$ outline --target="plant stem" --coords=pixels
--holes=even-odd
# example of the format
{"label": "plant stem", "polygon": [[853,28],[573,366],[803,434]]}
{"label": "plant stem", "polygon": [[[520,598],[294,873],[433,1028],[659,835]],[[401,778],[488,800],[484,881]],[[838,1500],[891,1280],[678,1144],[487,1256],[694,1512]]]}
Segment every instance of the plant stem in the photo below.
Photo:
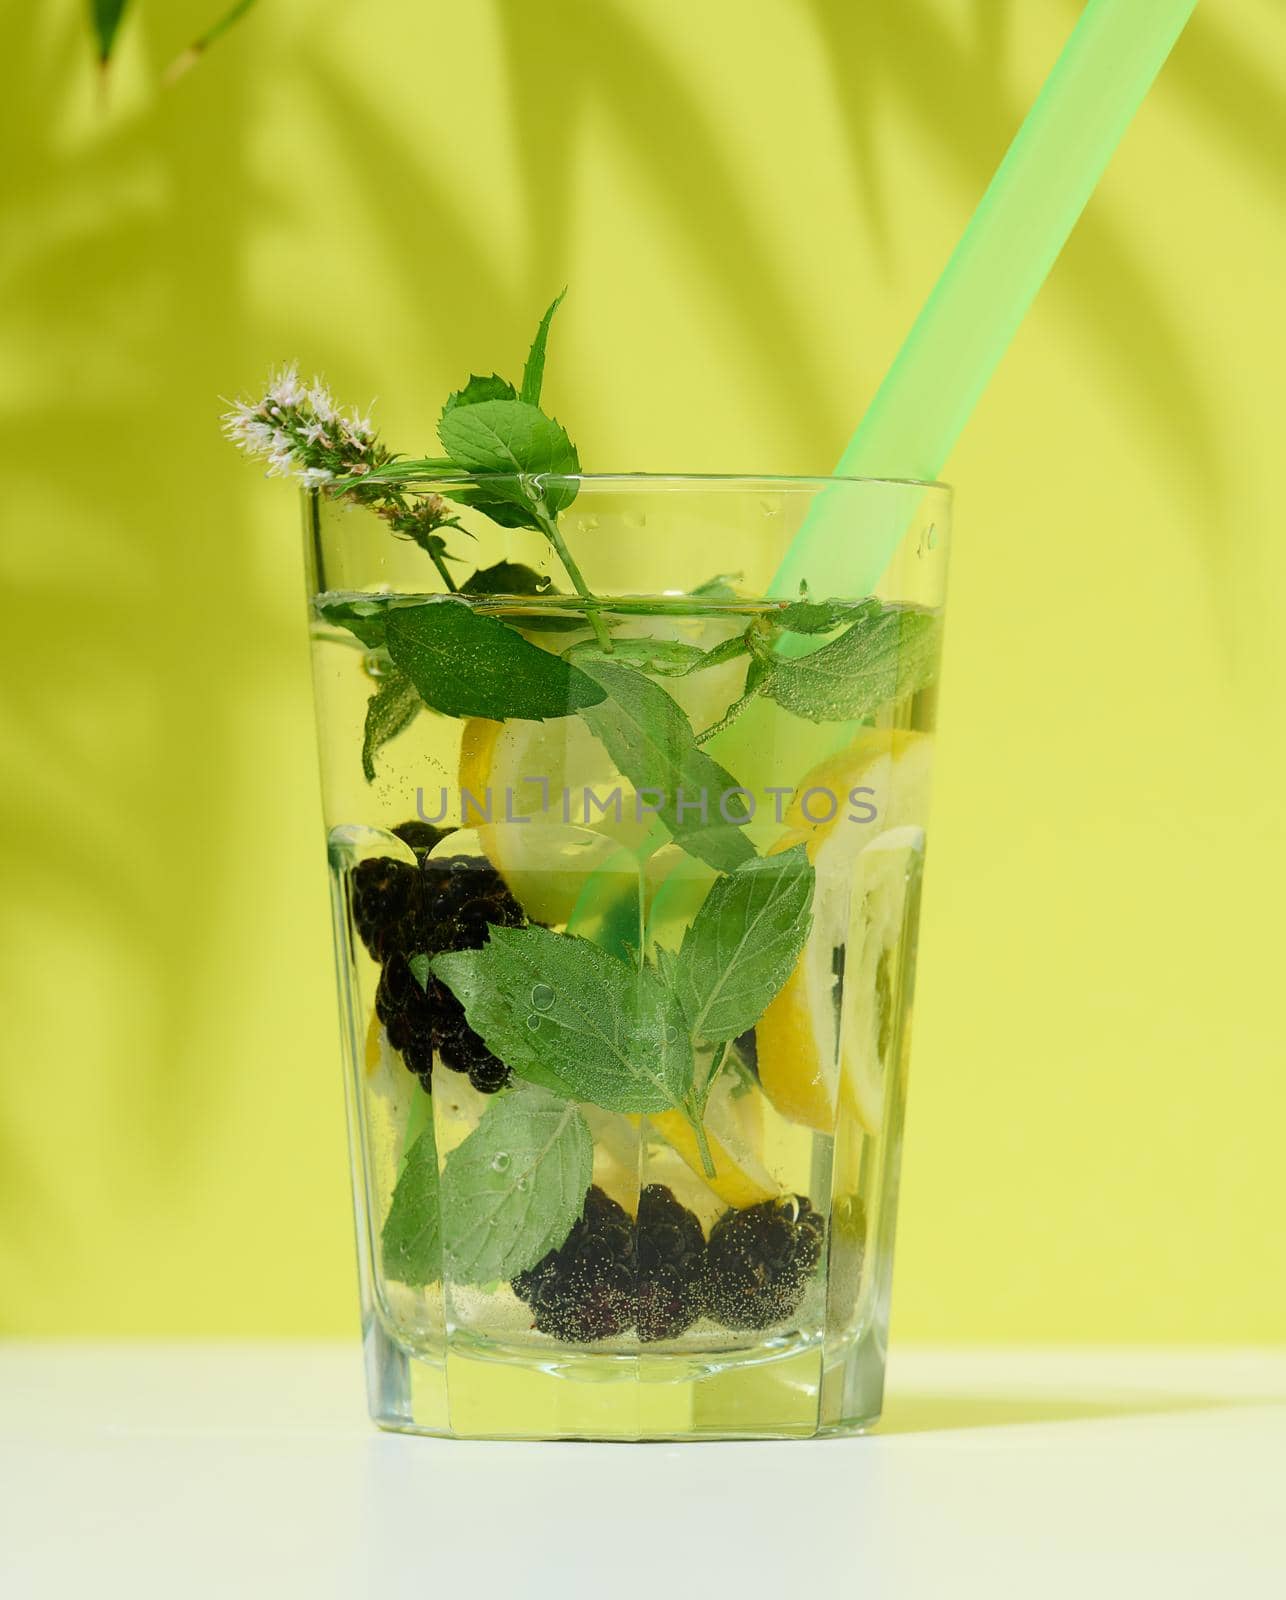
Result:
{"label": "plant stem", "polygon": [[731,705],[722,718],[695,736],[695,742],[699,747],[729,727],[758,694],[758,687],[746,692],[735,702]]}
{"label": "plant stem", "polygon": [[612,653],[613,647],[610,635],[599,613],[601,602],[590,591],[576,562],[566,545],[554,519],[541,510],[536,510],[536,517],[543,531],[553,546],[576,591],[587,604],[587,616],[600,648],[606,653]]}
{"label": "plant stem", "polygon": [[703,1117],[714,1085],[727,1062],[731,1045],[731,1041],[724,1041],[716,1060],[702,1090],[700,1100],[700,1112]]}
{"label": "plant stem", "polygon": [[432,549],[428,552],[449,593],[458,593],[458,589],[447,568],[442,554],[436,550]]}
{"label": "plant stem", "polygon": [[717,1176],[717,1170],[712,1157],[703,1123],[700,1115],[688,1110],[686,1114],[694,1133],[702,1163],[705,1177],[710,1180]]}

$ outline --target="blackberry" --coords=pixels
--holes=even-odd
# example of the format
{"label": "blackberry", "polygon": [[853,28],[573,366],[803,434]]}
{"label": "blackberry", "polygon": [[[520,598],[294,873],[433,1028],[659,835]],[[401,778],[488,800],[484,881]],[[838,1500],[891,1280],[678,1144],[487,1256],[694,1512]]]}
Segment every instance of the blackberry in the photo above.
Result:
{"label": "blackberry", "polygon": [[397,1049],[402,1049],[406,1041],[414,1037],[432,1037],[435,1022],[432,998],[422,989],[405,956],[395,952],[385,961],[376,991],[375,1004],[376,1014],[385,1027],[390,1044]]}
{"label": "blackberry", "polygon": [[636,1238],[638,1275],[636,1323],[639,1339],[646,1342],[678,1337],[696,1322],[705,1309],[706,1240],[698,1218],[678,1201],[668,1187],[652,1183],[641,1189]]}
{"label": "blackberry", "polygon": [[548,1253],[539,1263],[512,1279],[513,1292],[531,1307],[535,1329],[567,1342],[584,1343],[614,1337],[630,1327],[635,1315],[636,1268],[635,1231],[630,1215],[598,1187],[589,1188],[582,1214],[562,1246]]}
{"label": "blackberry", "polygon": [[707,1251],[707,1291],[710,1314],[726,1327],[738,1330],[760,1330],[791,1317],[797,1309],[819,1258],[824,1235],[824,1222],[805,1197],[793,1196],[726,1213],[712,1228]]}
{"label": "blackberry", "polygon": [[526,916],[499,874],[488,862],[464,855],[441,858],[425,858],[421,863],[421,899],[420,914],[421,948],[435,954],[447,950],[480,948],[487,940],[491,926],[519,927],[525,924]]}
{"label": "blackberry", "polygon": [[360,861],[351,874],[351,901],[354,926],[372,958],[381,962],[395,953],[413,953],[413,942],[419,923],[423,900],[422,876],[414,865],[388,857],[378,857]]}
{"label": "blackberry", "polygon": [[448,835],[449,829],[442,829],[418,819],[412,819],[394,828],[392,832],[413,850],[420,861]]}
{"label": "blackberry", "polygon": [[468,1075],[473,1088],[484,1094],[494,1093],[508,1084],[512,1076],[510,1069],[489,1051],[481,1038],[468,1024],[462,1004],[451,991],[436,978],[431,976],[429,987],[433,1012],[432,1040],[438,1056],[445,1066]]}
{"label": "blackberry", "polygon": [[479,1093],[492,1093],[508,1084],[512,1074],[467,1024],[463,1008],[451,991],[431,977],[427,992],[421,989],[407,963],[410,956],[482,947],[492,926],[523,926],[526,917],[501,877],[487,861],[463,855],[435,859],[428,853],[447,835],[429,824],[412,820],[393,831],[416,852],[418,866],[385,856],[361,862],[353,871],[351,895],[355,925],[369,953],[382,964],[375,1009],[392,1047],[400,1051],[409,1070],[430,1090],[434,1053],[449,1068],[466,1073]]}

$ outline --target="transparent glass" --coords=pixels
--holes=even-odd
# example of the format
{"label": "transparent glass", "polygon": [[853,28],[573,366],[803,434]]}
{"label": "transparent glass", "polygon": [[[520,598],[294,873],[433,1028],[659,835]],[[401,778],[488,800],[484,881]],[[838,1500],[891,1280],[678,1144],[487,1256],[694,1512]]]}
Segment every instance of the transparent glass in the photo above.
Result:
{"label": "transparent glass", "polygon": [[[881,1409],[950,501],[944,485],[839,479],[588,476],[526,485],[559,513],[551,530],[501,526],[464,501],[495,490],[496,479],[399,483],[402,506],[450,505],[451,580],[465,590],[475,568],[509,591],[447,598],[439,565],[372,508],[304,494],[306,564],[348,1108],[370,1413],[384,1428],[457,1437],[640,1439],[803,1437],[860,1431]],[[879,583],[821,616],[765,598],[785,550],[823,495]],[[501,625],[507,654],[491,716],[476,713],[477,618]],[[406,651],[445,606],[469,631],[465,642],[427,660]],[[538,707],[524,696],[551,672],[573,664],[566,704]],[[796,666],[827,649],[823,672]]]}

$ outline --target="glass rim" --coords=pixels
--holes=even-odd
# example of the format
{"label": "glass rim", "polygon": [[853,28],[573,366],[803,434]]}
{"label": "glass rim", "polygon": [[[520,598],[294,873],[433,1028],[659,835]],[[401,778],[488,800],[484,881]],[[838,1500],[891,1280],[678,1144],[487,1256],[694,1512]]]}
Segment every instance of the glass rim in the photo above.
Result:
{"label": "glass rim", "polygon": [[[537,473],[476,473],[462,470],[451,472],[409,469],[401,474],[384,468],[374,482],[379,485],[416,487],[429,491],[440,488],[521,481],[543,485],[576,485],[580,487],[640,486],[645,487],[680,486],[729,488],[739,486],[752,490],[758,487],[778,491],[789,488],[820,490],[835,485],[920,489],[953,497],[953,485],[941,480],[910,477],[806,474],[653,472]],[[345,490],[361,487],[362,478],[342,479]]]}

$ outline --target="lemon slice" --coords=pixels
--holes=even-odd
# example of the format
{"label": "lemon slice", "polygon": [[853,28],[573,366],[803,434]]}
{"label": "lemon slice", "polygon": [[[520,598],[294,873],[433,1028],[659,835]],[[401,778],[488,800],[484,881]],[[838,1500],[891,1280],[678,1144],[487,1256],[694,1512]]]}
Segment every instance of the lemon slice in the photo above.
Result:
{"label": "lemon slice", "polygon": [[860,855],[847,948],[842,1020],[842,1093],[867,1129],[878,1134],[883,1122],[887,1077],[897,1044],[898,999],[900,991],[908,904],[923,865],[924,831],[912,824],[889,831],[873,840]]}
{"label": "lemon slice", "polygon": [[[930,736],[902,730],[865,730],[846,751],[810,771],[785,817],[788,827],[776,850],[803,843],[816,870],[812,932],[794,971],[756,1026],[760,1081],[766,1094],[783,1117],[823,1132],[834,1130],[842,1085],[855,1111],[871,1131],[879,1129],[886,1058],[871,1052],[889,1030],[880,1002],[880,984],[892,984],[909,878],[922,850],[931,754]],[[869,875],[863,860],[879,844]]]}
{"label": "lemon slice", "polygon": [[459,769],[462,821],[476,831],[478,843],[532,920],[551,925],[566,924],[591,877],[608,871],[614,893],[625,893],[638,872],[622,871],[646,836],[652,819],[645,813],[639,819],[635,792],[616,772],[606,752],[580,719],[574,716],[541,722],[517,719],[500,723],[474,718],[464,724]]}

